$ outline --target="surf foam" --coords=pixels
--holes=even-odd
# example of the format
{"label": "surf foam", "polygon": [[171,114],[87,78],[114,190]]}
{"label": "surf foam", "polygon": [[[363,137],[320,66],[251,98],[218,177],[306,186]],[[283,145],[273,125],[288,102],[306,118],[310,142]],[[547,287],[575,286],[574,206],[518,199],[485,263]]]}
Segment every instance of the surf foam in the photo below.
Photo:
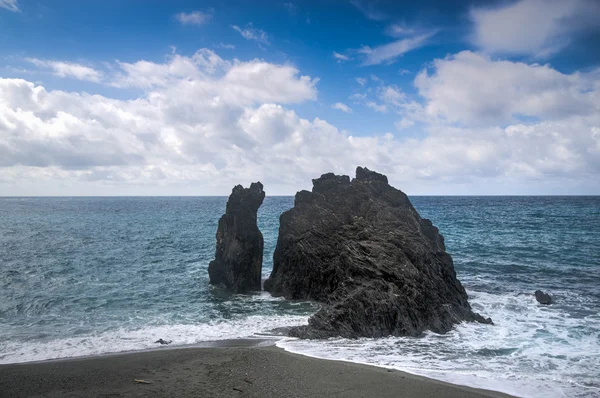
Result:
{"label": "surf foam", "polygon": [[598,314],[580,318],[573,318],[558,305],[546,307],[538,305],[532,295],[500,295],[472,292],[470,299],[474,308],[494,320],[495,326],[467,323],[460,324],[446,335],[428,333],[419,338],[409,338],[361,339],[357,340],[337,339],[315,341],[284,339],[276,345],[291,352],[326,359],[343,360],[395,369],[452,383],[504,392],[512,395],[526,397],[587,397],[591,395],[600,395],[600,388],[595,375],[600,374],[600,325]]}
{"label": "surf foam", "polygon": [[260,316],[256,315],[234,320],[222,320],[201,324],[185,324],[148,326],[135,329],[119,329],[97,334],[42,341],[20,342],[0,342],[0,364],[17,363],[113,353],[151,349],[160,346],[154,342],[161,338],[172,341],[171,346],[193,345],[204,342],[242,338],[261,338],[257,333],[266,332],[274,328],[305,324],[308,320],[308,316]]}

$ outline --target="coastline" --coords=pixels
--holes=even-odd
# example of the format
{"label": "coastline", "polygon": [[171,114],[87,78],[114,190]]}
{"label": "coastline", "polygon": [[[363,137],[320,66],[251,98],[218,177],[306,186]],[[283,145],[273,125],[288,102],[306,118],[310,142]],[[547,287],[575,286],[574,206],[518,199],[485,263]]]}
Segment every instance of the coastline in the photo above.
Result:
{"label": "coastline", "polygon": [[[0,395],[13,397],[42,396],[60,397],[65,396],[161,396],[262,397],[307,397],[322,396],[367,397],[371,396],[384,397],[511,397],[503,393],[452,384],[395,370],[342,361],[320,359],[288,352],[274,345],[274,340],[229,340],[206,346],[157,348],[151,350],[13,364],[0,365]],[[147,381],[151,384],[135,383],[136,379]]]}

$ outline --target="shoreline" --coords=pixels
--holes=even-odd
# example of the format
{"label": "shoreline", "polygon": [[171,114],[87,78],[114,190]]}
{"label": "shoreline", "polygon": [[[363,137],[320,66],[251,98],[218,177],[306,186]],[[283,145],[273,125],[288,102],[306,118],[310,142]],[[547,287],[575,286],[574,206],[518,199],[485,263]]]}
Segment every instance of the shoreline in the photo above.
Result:
{"label": "shoreline", "polygon": [[[292,353],[275,346],[275,339],[240,339],[214,342],[207,346],[189,346],[167,347],[148,350],[0,365],[0,395],[15,397],[38,396],[157,396],[266,397],[302,397],[325,396],[362,397],[374,396],[383,397],[511,397],[505,393],[452,384],[396,370],[344,361],[323,359]],[[136,379],[149,382],[149,384],[135,382]]]}
{"label": "shoreline", "polygon": [[17,365],[42,364],[56,362],[82,360],[91,360],[99,358],[127,355],[132,355],[150,352],[170,350],[180,350],[200,348],[224,348],[247,347],[275,346],[279,340],[274,338],[268,338],[264,337],[258,338],[252,338],[238,338],[218,340],[211,340],[203,341],[191,344],[173,345],[157,345],[156,347],[118,351],[67,357],[62,357],[7,363],[0,363],[0,372],[2,367]]}

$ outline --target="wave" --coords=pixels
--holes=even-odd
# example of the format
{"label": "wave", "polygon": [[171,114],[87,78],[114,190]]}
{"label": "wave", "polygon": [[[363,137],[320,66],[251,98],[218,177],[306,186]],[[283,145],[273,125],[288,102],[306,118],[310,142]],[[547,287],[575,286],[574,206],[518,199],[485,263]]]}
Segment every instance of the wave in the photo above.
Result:
{"label": "wave", "polygon": [[[532,295],[506,294],[502,295],[477,292],[471,292],[471,301],[474,308],[495,320],[495,326],[469,323],[462,323],[445,335],[430,333],[418,338],[392,337],[381,339],[331,339],[323,341],[288,339],[281,340],[276,345],[288,351],[319,358],[341,360],[395,369],[456,384],[499,391],[522,397],[587,397],[600,394],[600,386],[596,377],[600,372],[600,322],[599,315],[574,318],[559,305],[546,307],[538,305]],[[582,304],[587,300],[579,299]]]}
{"label": "wave", "polygon": [[161,338],[172,341],[171,346],[181,346],[198,344],[203,342],[244,338],[256,338],[260,337],[259,333],[266,332],[275,328],[306,324],[308,316],[287,315],[274,317],[257,315],[233,320],[221,320],[200,324],[183,324],[148,326],[132,329],[122,328],[97,334],[40,341],[30,341],[26,342],[8,341],[0,342],[0,364],[18,363],[63,358],[67,358],[151,349],[159,346],[154,342]]}
{"label": "wave", "polygon": [[[317,341],[283,338],[275,344],[287,351],[324,359],[343,360],[395,369],[452,383],[504,392],[515,396],[532,397],[543,395],[550,398],[600,395],[600,386],[595,377],[600,371],[600,315],[593,311],[596,301],[582,296],[574,297],[572,292],[556,292],[558,303],[552,306],[539,306],[532,295],[470,292],[470,300],[475,310],[493,318],[495,326],[469,323],[460,324],[447,334],[426,333],[420,338],[394,337],[379,339],[333,339]],[[0,363],[12,363],[143,350],[157,348],[155,341],[160,338],[172,340],[172,346],[192,345],[210,341],[244,338],[257,338],[275,328],[306,324],[309,315],[268,315],[264,314],[216,320],[205,323],[149,325],[132,328],[120,328],[96,334],[47,340],[21,341],[4,341],[0,343]],[[579,306],[581,316],[573,316],[573,302]],[[268,299],[255,296],[254,300]]]}

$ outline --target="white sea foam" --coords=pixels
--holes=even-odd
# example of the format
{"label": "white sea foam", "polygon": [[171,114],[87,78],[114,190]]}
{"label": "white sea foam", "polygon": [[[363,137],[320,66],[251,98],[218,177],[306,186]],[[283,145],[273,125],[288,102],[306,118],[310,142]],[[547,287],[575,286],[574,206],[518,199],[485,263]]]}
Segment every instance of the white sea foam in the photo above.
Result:
{"label": "white sea foam", "polygon": [[[551,398],[600,396],[600,386],[594,376],[600,373],[600,314],[589,306],[584,297],[569,297],[568,303],[578,302],[586,315],[578,318],[571,316],[573,312],[562,308],[560,302],[552,306],[541,306],[529,295],[471,292],[470,300],[475,310],[493,319],[496,325],[462,324],[443,336],[429,333],[419,338],[398,338],[312,341],[284,338],[276,344],[291,352],[326,359],[343,360],[397,369],[453,383],[505,392],[516,396],[529,397],[545,396]],[[260,333],[279,327],[306,324],[308,317],[297,315],[256,315],[206,323],[147,326],[135,329],[119,329],[99,334],[46,341],[26,342],[0,342],[0,363],[13,363],[156,348],[158,338],[173,340],[172,346],[195,344],[215,340],[260,337]]]}
{"label": "white sea foam", "polygon": [[594,376],[600,373],[600,323],[597,315],[578,319],[571,318],[559,305],[546,307],[538,305],[532,296],[477,293],[471,295],[471,301],[475,309],[493,318],[495,325],[461,324],[445,336],[429,333],[420,338],[350,339],[331,339],[323,342],[291,339],[282,340],[277,345],[291,352],[321,358],[343,360],[392,368],[453,383],[505,392],[513,395],[525,397],[583,397],[600,395],[600,386]]}
{"label": "white sea foam", "polygon": [[308,316],[289,316],[253,316],[232,320],[222,320],[201,324],[188,324],[149,326],[136,329],[119,329],[103,333],[78,337],[72,337],[46,341],[18,342],[0,342],[0,364],[36,361],[59,358],[64,358],[149,349],[157,347],[156,340],[162,338],[166,340],[172,340],[171,346],[189,345],[210,341],[244,338],[256,338],[261,336],[256,333],[267,332],[273,328],[305,324]]}

